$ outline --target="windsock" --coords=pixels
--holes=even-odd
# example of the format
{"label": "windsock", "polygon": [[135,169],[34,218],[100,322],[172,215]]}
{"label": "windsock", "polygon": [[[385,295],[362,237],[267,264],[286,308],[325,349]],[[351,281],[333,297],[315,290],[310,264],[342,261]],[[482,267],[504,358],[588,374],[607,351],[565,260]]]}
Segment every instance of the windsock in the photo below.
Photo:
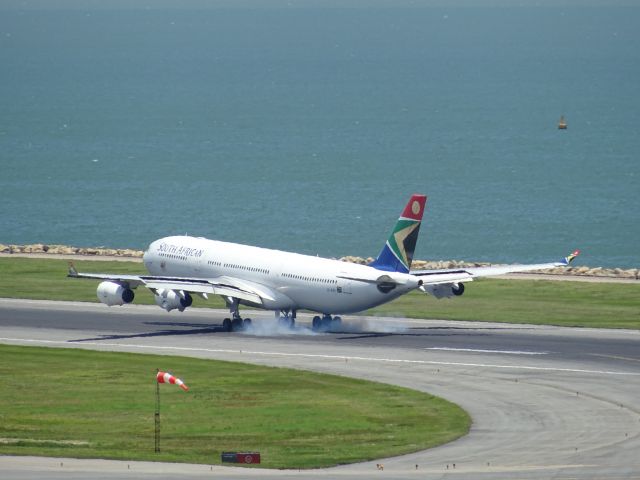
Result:
{"label": "windsock", "polygon": [[166,383],[175,384],[185,391],[189,391],[189,387],[185,385],[183,381],[180,379],[167,372],[158,371],[157,376],[157,383]]}

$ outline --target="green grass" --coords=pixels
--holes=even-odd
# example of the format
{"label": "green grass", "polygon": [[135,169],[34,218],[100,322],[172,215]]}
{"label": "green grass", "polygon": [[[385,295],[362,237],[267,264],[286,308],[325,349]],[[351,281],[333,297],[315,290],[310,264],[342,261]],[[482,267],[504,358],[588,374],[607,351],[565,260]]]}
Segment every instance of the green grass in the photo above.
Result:
{"label": "green grass", "polygon": [[619,328],[640,329],[640,284],[596,283],[548,280],[510,280],[482,279],[467,284],[464,295],[447,299],[439,299],[416,292],[406,295],[395,301],[370,310],[366,314],[401,316],[416,318],[430,318],[536,324],[601,328]]}
{"label": "green grass", "polygon": [[[0,454],[33,455],[163,461],[218,464],[221,451],[261,451],[264,466],[272,468],[313,468],[367,460],[418,451],[454,440],[469,431],[470,417],[457,406],[437,397],[407,389],[347,378],[286,369],[180,357],[98,352],[82,350],[0,345],[0,379]],[[161,454],[154,453],[155,368],[170,371],[184,380],[191,390],[185,393],[174,385],[161,385]]]}
{"label": "green grass", "polygon": [[[415,318],[428,318],[487,321],[609,328],[623,328],[640,329],[640,284],[596,283],[539,280],[507,280],[485,279],[468,283],[464,296],[438,300],[422,293],[413,293],[364,313],[376,315],[405,316]],[[96,281],[66,278],[67,261],[61,260],[21,258],[0,258],[0,297],[87,301],[96,302]],[[145,273],[143,264],[134,262],[76,261],[78,271],[118,273]],[[217,308],[225,307],[220,297],[212,297],[207,301],[195,296],[193,305]],[[153,297],[146,289],[137,288],[135,303],[153,304]]]}
{"label": "green grass", "polygon": [[[11,298],[97,302],[96,290],[99,280],[92,280],[67,278],[68,264],[67,260],[15,257],[17,258],[0,258],[0,297]],[[73,262],[78,271],[88,273],[139,274],[148,274],[143,264],[139,262],[115,261],[103,261],[81,260]],[[205,306],[213,308],[221,308],[225,306],[223,300],[218,297],[212,297],[206,301],[194,295],[194,306]],[[136,297],[133,303],[144,304],[154,304],[153,296],[146,288],[139,288],[135,290]]]}

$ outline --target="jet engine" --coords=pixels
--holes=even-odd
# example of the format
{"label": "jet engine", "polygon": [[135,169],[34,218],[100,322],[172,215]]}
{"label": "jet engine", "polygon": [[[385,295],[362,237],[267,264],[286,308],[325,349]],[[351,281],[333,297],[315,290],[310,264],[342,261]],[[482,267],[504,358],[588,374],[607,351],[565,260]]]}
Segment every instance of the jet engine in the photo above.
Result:
{"label": "jet engine", "polygon": [[455,296],[460,296],[464,294],[465,288],[463,283],[453,283],[451,287],[452,291]]}
{"label": "jet engine", "polygon": [[465,288],[463,283],[446,283],[442,284],[424,285],[420,287],[421,290],[432,295],[437,298],[449,298],[453,296],[461,296],[464,292]]}
{"label": "jet engine", "polygon": [[104,281],[98,285],[97,292],[97,296],[100,301],[101,302],[109,306],[120,305],[131,303],[135,297],[133,290],[119,283],[108,281]]}
{"label": "jet engine", "polygon": [[177,292],[173,290],[158,290],[154,297],[156,304],[168,312],[174,309],[177,309],[182,312],[188,307],[192,305],[193,299],[189,293],[181,291]]}

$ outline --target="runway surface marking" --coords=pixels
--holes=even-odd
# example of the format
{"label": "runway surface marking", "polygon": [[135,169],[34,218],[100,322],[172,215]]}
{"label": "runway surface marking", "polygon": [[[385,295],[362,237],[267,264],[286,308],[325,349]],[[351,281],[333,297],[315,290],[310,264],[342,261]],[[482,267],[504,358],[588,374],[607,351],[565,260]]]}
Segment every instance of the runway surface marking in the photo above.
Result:
{"label": "runway surface marking", "polygon": [[612,355],[598,354],[592,353],[588,355],[590,355],[596,357],[612,359],[619,360],[635,362],[640,362],[640,359],[622,356],[616,355]]}
{"label": "runway surface marking", "polygon": [[427,350],[447,351],[460,352],[482,353],[499,354],[522,355],[546,355],[550,352],[519,351],[503,350],[474,349],[468,348],[439,347],[428,347],[424,349]]}
{"label": "runway surface marking", "polygon": [[[453,362],[384,358],[338,355],[310,354],[297,353],[254,351],[248,350],[213,349],[186,347],[158,346],[119,343],[83,342],[82,345],[86,345],[102,347],[114,347],[144,350],[162,350],[176,352],[196,352],[242,354],[264,356],[312,358],[317,358],[337,360],[352,360],[370,362],[399,363],[445,366],[453,366],[479,368],[514,369],[540,371],[578,373],[623,376],[640,376],[640,372],[629,372],[551,367],[544,367],[521,365],[502,365],[479,363]],[[67,341],[43,340],[36,339],[7,338],[0,337],[0,341],[63,345],[69,346],[78,345]]]}

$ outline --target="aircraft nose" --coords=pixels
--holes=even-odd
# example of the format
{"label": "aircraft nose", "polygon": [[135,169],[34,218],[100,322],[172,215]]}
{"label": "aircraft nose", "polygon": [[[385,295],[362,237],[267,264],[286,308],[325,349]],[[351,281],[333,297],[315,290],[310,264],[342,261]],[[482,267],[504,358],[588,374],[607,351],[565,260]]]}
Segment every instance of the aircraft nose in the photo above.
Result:
{"label": "aircraft nose", "polygon": [[147,265],[153,260],[151,260],[152,252],[156,249],[154,248],[156,243],[157,242],[152,242],[147,249],[143,254],[143,262],[146,266]]}

